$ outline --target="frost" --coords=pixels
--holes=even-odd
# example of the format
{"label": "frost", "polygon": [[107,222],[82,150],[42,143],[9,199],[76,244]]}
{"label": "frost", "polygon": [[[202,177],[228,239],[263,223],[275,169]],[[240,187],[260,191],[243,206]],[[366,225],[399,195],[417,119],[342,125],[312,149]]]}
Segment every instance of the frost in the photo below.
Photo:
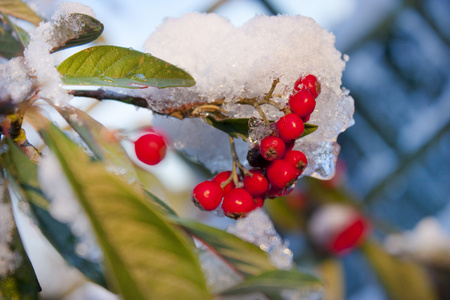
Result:
{"label": "frost", "polygon": [[[229,111],[230,116],[247,118],[257,116],[254,107],[233,104],[241,98],[262,98],[269,90],[274,79],[279,77],[280,81],[275,90],[273,100],[281,104],[286,104],[294,83],[299,76],[310,73],[318,77],[322,86],[322,92],[317,99],[317,104],[309,122],[319,126],[318,131],[298,141],[297,146],[316,156],[308,158],[311,162],[304,174],[321,178],[330,178],[334,173],[336,157],[340,147],[336,144],[337,135],[353,124],[354,101],[341,87],[341,77],[348,57],[341,54],[334,46],[334,35],[320,27],[313,19],[301,16],[258,16],[239,27],[235,27],[227,20],[214,14],[189,13],[177,19],[169,18],[146,40],[145,49],[153,55],[175,64],[189,72],[197,82],[195,86],[187,88],[150,89],[136,93],[146,93],[151,108],[158,111],[168,107],[178,107],[190,103],[202,101],[209,102],[219,99],[226,100],[223,108]],[[204,140],[204,145],[187,133],[175,141],[183,145],[177,149],[189,152],[196,152],[198,156],[210,156],[203,161],[207,167],[216,170],[217,164],[213,154],[219,148],[213,146],[213,140]],[[209,125],[202,126],[183,121],[183,131],[195,132],[201,136]],[[264,106],[269,118],[275,120],[282,115],[275,109]],[[163,119],[158,119],[159,126],[164,126],[170,132],[176,131]]]}
{"label": "frost", "polygon": [[80,206],[72,188],[70,184],[67,180],[63,171],[55,155],[51,153],[42,160],[39,166],[38,173],[39,182],[44,193],[51,201],[49,209],[50,214],[57,220],[68,225],[75,236],[79,237],[80,241],[76,248],[78,255],[97,261],[101,259],[101,251],[97,243],[88,219],[84,212]]}
{"label": "frost", "polygon": [[87,15],[92,17],[95,18],[95,14],[92,8],[77,2],[63,2],[58,5],[58,7],[52,17],[53,22],[54,21],[63,20],[68,16],[71,14],[76,13]]}
{"label": "frost", "polygon": [[0,65],[0,102],[10,102],[16,104],[21,102],[30,97],[34,86],[34,81],[30,77],[27,69],[24,63],[24,57],[18,57],[10,60],[5,64]]}
{"label": "frost", "polygon": [[440,226],[436,219],[432,217],[427,217],[420,221],[413,230],[405,232],[402,234],[392,234],[387,237],[384,244],[387,251],[395,255],[402,255],[413,258],[425,263],[442,267],[445,266],[450,266],[450,237]]}

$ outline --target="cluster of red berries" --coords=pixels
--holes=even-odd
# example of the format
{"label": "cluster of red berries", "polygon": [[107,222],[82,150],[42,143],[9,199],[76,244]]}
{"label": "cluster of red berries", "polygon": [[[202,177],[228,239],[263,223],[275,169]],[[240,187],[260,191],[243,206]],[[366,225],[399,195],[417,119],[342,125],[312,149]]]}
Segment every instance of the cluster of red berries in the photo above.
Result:
{"label": "cluster of red berries", "polygon": [[210,180],[199,183],[193,190],[192,198],[194,203],[202,209],[211,211],[221,206],[224,215],[234,219],[245,217],[250,211],[263,206],[265,198],[275,198],[289,193],[291,187],[307,167],[307,158],[303,152],[291,149],[295,146],[295,141],[304,133],[304,122],[307,122],[316,105],[316,99],[321,90],[321,85],[315,76],[309,74],[301,77],[295,82],[293,92],[289,98],[288,108],[284,116],[270,125],[271,134],[263,138],[260,143],[248,152],[247,159],[249,163],[253,168],[244,175],[243,179],[239,178],[238,187],[235,182],[231,180],[232,171],[223,171]]}
{"label": "cluster of red berries", "polygon": [[152,129],[147,129],[145,134],[139,137],[134,143],[136,156],[142,162],[149,165],[156,165],[165,157],[167,149],[167,144],[164,136],[157,132]]}

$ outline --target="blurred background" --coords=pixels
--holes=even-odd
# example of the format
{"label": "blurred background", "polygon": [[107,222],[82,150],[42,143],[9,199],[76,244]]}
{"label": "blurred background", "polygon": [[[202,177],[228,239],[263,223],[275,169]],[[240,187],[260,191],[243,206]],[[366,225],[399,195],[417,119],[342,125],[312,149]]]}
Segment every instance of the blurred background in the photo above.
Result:
{"label": "blurred background", "polygon": [[[91,7],[105,27],[103,43],[143,50],[143,43],[165,17],[176,17],[190,11],[213,12],[226,17],[237,27],[258,14],[299,14],[312,17],[323,27],[336,35],[336,49],[350,56],[343,78],[343,85],[355,99],[355,125],[340,135],[338,141],[341,146],[339,176],[327,197],[334,198],[336,194],[359,206],[375,225],[374,235],[382,241],[388,233],[413,230],[424,218],[433,217],[446,236],[450,234],[450,90],[450,2],[446,0],[313,0],[177,0],[161,1],[77,0]],[[345,299],[389,299],[370,265],[359,250],[338,259],[342,267]],[[118,103],[105,102],[98,104],[83,100],[93,116],[110,128],[127,130],[151,123],[151,112]],[[175,156],[159,169],[153,169],[164,180],[164,176],[177,176],[180,187],[173,187],[181,191],[193,186],[192,178],[183,177],[184,167],[179,167],[180,161]],[[276,224],[281,234],[289,238],[296,257],[300,262],[304,249],[301,235],[292,224]],[[49,18],[59,1],[42,0],[28,2],[42,14]],[[319,197],[308,195],[316,183],[306,179],[299,187],[307,197]]]}

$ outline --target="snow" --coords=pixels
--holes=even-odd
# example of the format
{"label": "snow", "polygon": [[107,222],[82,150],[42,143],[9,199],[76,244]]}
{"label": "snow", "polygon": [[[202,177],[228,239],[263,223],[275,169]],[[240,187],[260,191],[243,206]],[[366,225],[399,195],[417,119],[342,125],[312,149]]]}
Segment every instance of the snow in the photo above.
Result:
{"label": "snow", "polygon": [[419,222],[414,229],[402,233],[389,235],[386,239],[384,245],[387,251],[395,255],[401,255],[413,258],[424,263],[441,267],[446,266],[450,266],[450,235],[446,232],[443,229],[434,217],[426,217]]}
{"label": "snow", "polygon": [[[296,149],[304,151],[310,163],[304,174],[321,178],[330,178],[334,173],[335,160],[340,148],[336,143],[337,135],[353,124],[354,101],[341,87],[341,78],[347,58],[343,59],[342,55],[334,46],[334,35],[320,27],[313,19],[301,16],[257,16],[240,27],[235,27],[226,19],[214,14],[189,13],[179,18],[167,18],[147,40],[145,44],[146,51],[155,56],[170,62],[188,71],[197,82],[195,86],[187,88],[150,89],[136,92],[141,95],[145,92],[151,108],[157,111],[170,107],[177,107],[194,102],[210,102],[223,98],[225,102],[224,108],[230,116],[246,118],[257,115],[253,107],[235,104],[240,98],[262,98],[268,92],[274,79],[279,78],[280,82],[275,89],[273,100],[281,104],[286,104],[294,83],[298,77],[309,73],[317,76],[322,84],[322,93],[317,99],[317,105],[309,123],[319,125],[319,129],[314,133],[298,141]],[[205,139],[205,143],[200,142],[189,133],[177,139],[176,149],[189,152],[214,172],[230,168],[230,161],[219,164],[213,156],[224,157],[229,156],[229,147],[214,147],[215,140]],[[183,132],[195,132],[197,136],[202,136],[206,126],[182,121]],[[181,126],[174,126],[165,118],[157,118],[154,123],[172,134],[179,130]],[[278,110],[268,106],[263,106],[270,119],[275,120],[282,115]]]}

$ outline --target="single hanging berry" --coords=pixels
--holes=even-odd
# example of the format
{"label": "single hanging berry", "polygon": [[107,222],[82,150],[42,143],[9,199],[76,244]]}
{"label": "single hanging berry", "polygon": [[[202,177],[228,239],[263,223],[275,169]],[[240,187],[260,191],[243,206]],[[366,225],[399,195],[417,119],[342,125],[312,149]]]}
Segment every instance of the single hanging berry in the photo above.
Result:
{"label": "single hanging berry", "polygon": [[165,140],[163,136],[155,132],[151,132],[143,135],[136,140],[134,144],[135,148],[135,152],[138,159],[142,162],[149,165],[156,165],[165,157],[167,149],[167,145]]}
{"label": "single hanging berry", "polygon": [[224,194],[222,189],[219,183],[212,181],[203,181],[196,186],[193,190],[192,196],[192,200],[196,206],[207,211],[211,211],[217,208],[220,204],[222,200]]}
{"label": "single hanging berry", "polygon": [[294,84],[294,90],[293,88],[294,93],[295,93],[301,90],[304,90],[308,92],[316,99],[321,92],[321,85],[320,83],[314,75],[310,74],[308,74],[308,75],[300,77]]}
{"label": "single hanging berry", "polygon": [[275,160],[267,169],[267,177],[271,185],[275,190],[279,189],[283,189],[291,186],[296,181],[298,177],[298,173],[296,168],[290,163],[283,160]]}

